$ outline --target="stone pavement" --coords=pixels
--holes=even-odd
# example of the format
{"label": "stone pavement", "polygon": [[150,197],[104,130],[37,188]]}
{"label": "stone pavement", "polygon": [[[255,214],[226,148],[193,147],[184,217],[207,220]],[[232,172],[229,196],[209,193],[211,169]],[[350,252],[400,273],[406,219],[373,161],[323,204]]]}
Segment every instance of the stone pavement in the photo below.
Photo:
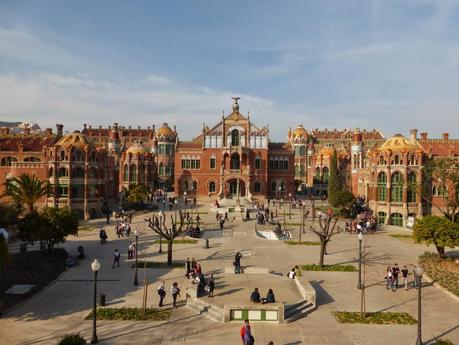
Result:
{"label": "stone pavement", "polygon": [[[107,245],[98,244],[98,230],[80,232],[79,237],[70,237],[64,246],[71,253],[75,253],[78,245],[85,246],[87,257],[78,267],[67,270],[55,283],[7,313],[0,320],[0,337],[2,344],[56,344],[59,337],[66,333],[77,331],[90,340],[92,323],[83,319],[91,310],[93,285],[90,264],[95,257],[101,261],[99,291],[107,295],[108,307],[141,306],[143,286],[133,287],[134,271],[126,261],[129,239],[115,239],[112,224],[108,229],[109,240]],[[360,291],[356,289],[357,274],[344,272],[304,272],[318,292],[318,309],[306,317],[288,325],[254,323],[252,327],[257,344],[265,344],[272,339],[275,344],[340,344],[345,345],[414,344],[416,336],[416,326],[377,325],[343,325],[336,322],[330,312],[336,310],[360,310]],[[210,240],[211,248],[206,249],[203,240],[193,245],[174,245],[174,259],[183,260],[187,257],[194,257],[201,263],[205,273],[214,273],[216,280],[216,295],[223,293],[221,300],[243,299],[247,292],[257,285],[264,292],[266,285],[255,276],[248,274],[241,276],[248,281],[243,285],[223,273],[226,266],[231,268],[235,250],[244,250],[242,265],[254,267],[268,267],[276,273],[285,275],[295,264],[313,263],[318,261],[319,247],[307,246],[289,246],[280,241],[265,240],[254,236],[254,220],[248,222],[232,221],[227,226],[233,229],[233,235]],[[240,344],[238,323],[220,324],[198,315],[184,306],[184,293],[169,322],[98,321],[98,335],[101,344],[121,344],[134,343],[138,345],[169,344]],[[406,311],[416,317],[416,289],[394,291],[386,290],[384,279],[386,265],[396,263],[413,265],[418,255],[431,248],[390,237],[387,233],[406,231],[400,228],[387,227],[384,232],[364,236],[368,254],[366,278],[366,303],[368,311]],[[459,303],[432,285],[423,288],[423,341],[444,337],[459,345]],[[347,263],[356,264],[358,244],[355,234],[341,233],[329,245],[325,263]],[[143,281],[144,273],[150,282],[148,305],[157,306],[158,300],[156,290],[159,280],[165,279],[168,290],[174,280],[182,287],[186,284],[183,269],[139,269],[139,282]],[[145,214],[134,218],[132,227],[141,231],[139,250],[151,260],[166,260],[166,252],[158,254],[158,245],[153,243],[157,238],[143,221]],[[123,255],[120,268],[111,269],[114,248],[119,249]],[[213,213],[201,215],[208,227],[217,226]],[[302,235],[303,240],[317,241],[312,233]],[[171,308],[170,294],[168,292],[166,308]],[[299,222],[299,216],[295,215],[289,222]],[[281,294],[282,287],[275,287],[275,294]],[[201,206],[200,211],[206,211],[207,207]]]}

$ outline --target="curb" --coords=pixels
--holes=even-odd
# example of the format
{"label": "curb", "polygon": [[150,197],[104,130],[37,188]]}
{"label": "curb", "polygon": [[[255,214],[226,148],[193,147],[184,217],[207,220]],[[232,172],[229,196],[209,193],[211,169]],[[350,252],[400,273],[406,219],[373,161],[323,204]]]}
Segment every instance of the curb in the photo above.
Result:
{"label": "curb", "polygon": [[451,297],[458,302],[459,302],[459,296],[457,296],[443,287],[438,283],[433,280],[425,271],[423,275],[424,276],[426,281],[429,283],[433,283],[433,287],[434,286]]}

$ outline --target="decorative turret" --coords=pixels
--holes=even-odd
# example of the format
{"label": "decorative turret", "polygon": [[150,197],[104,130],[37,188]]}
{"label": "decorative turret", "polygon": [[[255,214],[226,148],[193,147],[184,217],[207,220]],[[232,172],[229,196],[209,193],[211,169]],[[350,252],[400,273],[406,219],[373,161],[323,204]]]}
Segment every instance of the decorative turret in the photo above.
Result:
{"label": "decorative turret", "polygon": [[118,128],[118,123],[114,123],[113,127],[110,129],[109,136],[109,141],[108,145],[109,153],[112,156],[118,155],[120,152],[120,140]]}

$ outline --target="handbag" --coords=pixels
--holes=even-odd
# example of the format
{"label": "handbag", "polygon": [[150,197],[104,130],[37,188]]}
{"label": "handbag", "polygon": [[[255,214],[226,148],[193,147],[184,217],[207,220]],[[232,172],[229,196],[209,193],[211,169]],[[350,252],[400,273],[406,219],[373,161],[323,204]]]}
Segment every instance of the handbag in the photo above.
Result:
{"label": "handbag", "polygon": [[206,292],[209,292],[210,290],[210,286],[208,285],[206,285],[204,289],[205,289]]}

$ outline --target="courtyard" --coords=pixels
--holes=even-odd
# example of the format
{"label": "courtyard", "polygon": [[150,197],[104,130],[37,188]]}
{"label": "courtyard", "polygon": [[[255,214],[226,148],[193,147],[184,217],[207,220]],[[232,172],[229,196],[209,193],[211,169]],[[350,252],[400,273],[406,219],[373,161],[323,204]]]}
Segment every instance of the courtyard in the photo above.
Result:
{"label": "courtyard", "polygon": [[[93,230],[80,231],[78,238],[71,236],[63,246],[73,256],[80,245],[85,247],[86,257],[77,267],[68,269],[50,285],[35,295],[5,313],[0,320],[0,336],[4,344],[56,344],[64,334],[78,332],[88,340],[91,338],[92,322],[85,319],[91,311],[93,291],[93,273],[89,265],[96,257],[102,265],[98,275],[98,292],[106,295],[108,308],[141,307],[144,278],[149,280],[147,307],[158,307],[157,287],[161,279],[165,281],[168,294],[163,308],[173,310],[169,321],[98,321],[97,330],[100,344],[125,344],[133,342],[137,344],[240,344],[240,322],[219,323],[199,314],[185,305],[185,287],[189,286],[183,268],[138,269],[140,287],[133,286],[134,270],[126,254],[130,239],[115,237],[113,220],[106,228],[109,237],[106,245],[99,244],[98,228],[103,222],[99,219],[87,223]],[[255,220],[243,222],[238,218],[225,224],[226,231],[223,236],[210,238],[210,248],[206,248],[205,241],[201,240],[194,244],[174,244],[173,261],[181,261],[193,257],[200,263],[205,274],[213,273],[216,281],[215,296],[212,300],[204,296],[199,299],[222,306],[229,304],[250,304],[249,296],[254,287],[258,287],[263,297],[271,287],[279,301],[286,302],[298,299],[298,294],[285,275],[293,266],[319,262],[319,246],[288,245],[281,241],[263,239],[255,235]],[[416,337],[416,325],[380,325],[340,324],[334,318],[332,311],[360,311],[360,291],[356,288],[358,276],[357,272],[317,272],[303,271],[303,276],[315,289],[317,296],[317,308],[306,316],[288,324],[275,324],[263,322],[252,322],[252,330],[257,344],[267,344],[270,340],[277,344],[350,344],[414,344]],[[364,235],[364,246],[367,252],[366,267],[366,311],[406,312],[416,318],[417,306],[417,290],[412,288],[406,291],[401,288],[394,292],[386,289],[384,277],[386,267],[395,263],[413,268],[417,257],[430,248],[388,235],[395,233],[408,233],[406,229],[384,225],[377,233]],[[459,344],[459,301],[435,286],[425,282],[422,299],[423,339],[426,344],[440,338],[445,338]],[[358,241],[355,234],[340,233],[330,242],[325,260],[325,264],[358,264]],[[139,260],[166,262],[166,246],[158,253],[159,244],[154,242],[159,238],[146,226],[144,214],[133,216],[132,230],[139,230]],[[205,231],[219,228],[207,199],[197,201]],[[235,251],[242,251],[242,266],[247,268],[247,273],[236,276],[230,273]],[[174,281],[183,289],[176,309],[172,308],[170,288]],[[120,268],[112,268],[113,253],[116,248],[122,253]],[[317,237],[308,230],[302,237],[302,241],[317,241]],[[299,210],[293,210],[293,215],[287,222],[298,223],[300,219]],[[249,273],[250,269],[266,269],[269,273]],[[298,237],[298,226],[292,226],[294,240]],[[306,229],[312,223],[308,219]]]}

